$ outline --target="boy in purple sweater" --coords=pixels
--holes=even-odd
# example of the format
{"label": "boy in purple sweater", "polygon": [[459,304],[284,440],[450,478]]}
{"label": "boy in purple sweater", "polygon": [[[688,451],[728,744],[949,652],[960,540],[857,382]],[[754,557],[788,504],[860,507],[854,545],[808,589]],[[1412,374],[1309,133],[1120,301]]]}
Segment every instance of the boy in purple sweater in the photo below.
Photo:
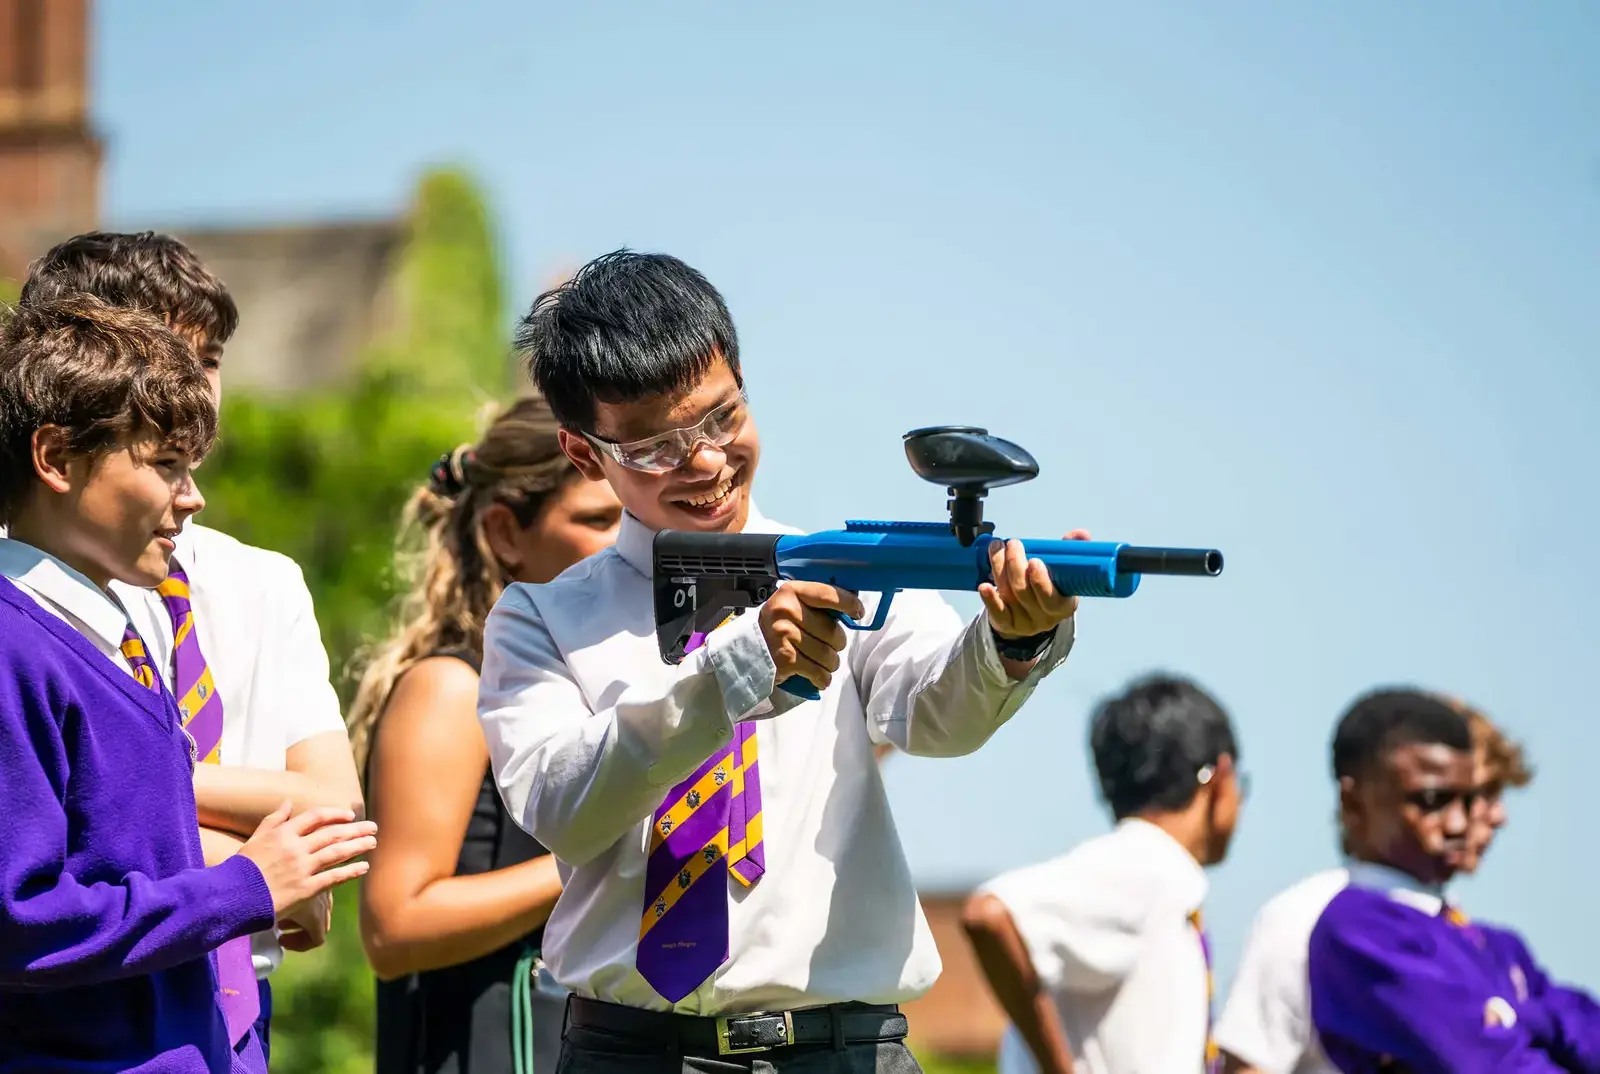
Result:
{"label": "boy in purple sweater", "polygon": [[313,809],[290,818],[288,804],[266,819],[234,858],[207,869],[195,819],[193,743],[110,582],[150,588],[165,579],[176,533],[203,504],[190,473],[215,436],[216,409],[204,376],[184,342],[152,317],[82,296],[14,311],[0,333],[0,520],[11,536],[0,541],[0,844],[0,1071],[266,1071],[259,1040],[238,1013],[238,990],[219,986],[216,948],[261,929],[333,886],[363,874],[375,827],[342,808]]}
{"label": "boy in purple sweater", "polygon": [[1307,966],[1312,1027],[1332,1067],[1346,1074],[1453,1074],[1482,1071],[1528,1074],[1600,1074],[1600,1008],[1585,993],[1549,980],[1515,932],[1467,920],[1445,897],[1445,885],[1471,858],[1471,822],[1481,790],[1475,777],[1472,739],[1464,713],[1445,698],[1414,690],[1380,690],[1361,697],[1342,719],[1334,737],[1333,760],[1340,787],[1341,821],[1350,860],[1348,884],[1326,904],[1310,936]]}

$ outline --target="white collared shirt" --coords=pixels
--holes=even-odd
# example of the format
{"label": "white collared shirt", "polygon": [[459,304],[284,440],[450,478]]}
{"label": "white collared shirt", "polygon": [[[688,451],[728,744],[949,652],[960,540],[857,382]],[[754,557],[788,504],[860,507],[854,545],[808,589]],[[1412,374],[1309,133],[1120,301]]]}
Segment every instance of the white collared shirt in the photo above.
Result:
{"label": "white collared shirt", "polygon": [[38,606],[74,628],[118,667],[132,677],[132,667],[121,653],[121,645],[130,619],[114,599],[85,576],[59,559],[27,543],[6,537],[0,537],[0,573],[30,597]]}
{"label": "white collared shirt", "polygon": [[[872,745],[887,742],[911,754],[954,756],[976,751],[1019,708],[1045,673],[1062,663],[1073,641],[1067,622],[1025,680],[1012,680],[1001,665],[985,616],[965,624],[936,592],[898,593],[882,630],[849,633],[841,667],[820,701],[803,703],[774,688],[775,669],[753,612],[725,624],[678,666],[665,665],[657,648],[650,578],[652,531],[625,514],[616,543],[543,586],[513,585],[487,620],[479,710],[497,782],[510,815],[557,856],[565,888],[544,933],[544,955],[558,983],[580,995],[642,1008],[670,1008],[635,969],[651,817],[669,789],[730,740],[740,719],[756,719],[766,872],[749,890],[730,880],[729,959],[675,1010],[698,1014],[787,1009],[841,1001],[902,1002],[926,992],[942,967],[895,830]],[[752,509],[746,532],[793,533]],[[877,598],[862,593],[870,617]]]}
{"label": "white collared shirt", "polygon": [[1345,866],[1316,873],[1274,896],[1257,913],[1215,1034],[1219,1048],[1270,1074],[1337,1074],[1319,1045],[1311,1018],[1308,956],[1310,937],[1325,908],[1343,888],[1354,885],[1388,892],[1391,898],[1433,916],[1444,908],[1441,888],[1423,884],[1393,867],[1351,860]]}
{"label": "white collared shirt", "polygon": [[[1204,869],[1183,846],[1158,826],[1131,817],[1057,858],[1004,874],[979,888],[1004,903],[1025,945],[1042,988],[1050,994],[1075,1057],[1075,1068],[1088,1074],[1187,1074],[1203,1069],[1209,1009],[1204,949],[1188,915],[1201,908],[1209,885]],[[1033,1074],[1038,1068],[1018,1030],[1009,1025],[1002,1038],[997,1065],[1000,1074]]]}
{"label": "white collared shirt", "polygon": [[[191,520],[178,536],[175,556],[189,578],[196,633],[224,708],[221,764],[276,771],[285,770],[287,749],[316,734],[345,731],[339,700],[330,680],[330,665],[300,566],[283,555],[249,545]],[[169,689],[172,685],[174,638],[171,619],[158,592],[114,582],[110,586],[127,610]],[[283,953],[273,931],[251,937],[257,976],[264,976],[281,964]]]}

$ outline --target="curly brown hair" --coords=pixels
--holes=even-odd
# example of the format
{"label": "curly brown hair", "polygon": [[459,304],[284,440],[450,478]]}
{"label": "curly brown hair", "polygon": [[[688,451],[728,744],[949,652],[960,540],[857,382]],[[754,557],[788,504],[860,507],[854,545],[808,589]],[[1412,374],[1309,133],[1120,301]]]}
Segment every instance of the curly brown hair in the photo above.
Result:
{"label": "curly brown hair", "polygon": [[1512,740],[1497,726],[1479,711],[1468,707],[1466,712],[1475,752],[1485,755],[1493,781],[1507,787],[1524,788],[1532,782],[1533,771],[1527,760],[1522,745]]}
{"label": "curly brown hair", "polygon": [[63,428],[70,453],[91,457],[151,435],[198,458],[213,445],[217,428],[216,403],[202,371],[185,342],[152,314],[117,307],[83,294],[10,310],[0,331],[0,524],[8,524],[34,491],[36,477],[32,457],[34,434],[46,425]]}

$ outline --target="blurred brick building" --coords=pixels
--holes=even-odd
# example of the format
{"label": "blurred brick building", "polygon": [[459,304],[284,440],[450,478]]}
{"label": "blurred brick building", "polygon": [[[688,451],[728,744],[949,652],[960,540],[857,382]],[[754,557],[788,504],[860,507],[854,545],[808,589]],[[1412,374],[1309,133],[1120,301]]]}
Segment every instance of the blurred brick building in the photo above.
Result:
{"label": "blurred brick building", "polygon": [[[390,317],[392,268],[405,238],[400,219],[370,220],[300,221],[281,226],[200,226],[165,220],[117,221],[120,230],[156,229],[172,232],[188,242],[229,285],[242,311],[241,328],[228,350],[228,383],[268,391],[309,386],[338,375]],[[29,262],[58,240],[100,225],[102,143],[90,120],[90,0],[0,0],[0,279],[21,280]]]}
{"label": "blurred brick building", "polygon": [[984,981],[979,966],[959,924],[966,892],[921,892],[920,899],[943,961],[943,973],[928,994],[905,1008],[911,1023],[913,1043],[919,1050],[949,1056],[986,1058],[994,1055],[1007,1020]]}
{"label": "blurred brick building", "polygon": [[101,142],[88,124],[88,79],[87,0],[0,0],[0,274],[17,279],[31,257],[55,239],[89,227],[98,219]]}

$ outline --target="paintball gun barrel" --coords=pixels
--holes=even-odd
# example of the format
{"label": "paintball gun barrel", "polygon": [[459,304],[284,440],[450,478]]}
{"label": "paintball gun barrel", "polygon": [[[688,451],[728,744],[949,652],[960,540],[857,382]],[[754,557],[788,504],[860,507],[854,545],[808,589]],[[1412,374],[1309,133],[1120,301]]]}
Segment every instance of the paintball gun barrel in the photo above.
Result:
{"label": "paintball gun barrel", "polygon": [[[660,531],[654,541],[655,615],[659,650],[666,663],[682,661],[692,635],[712,631],[729,613],[762,604],[781,580],[808,580],[882,595],[870,624],[840,617],[847,629],[881,629],[895,593],[903,589],[972,590],[991,580],[988,553],[994,527],[982,520],[982,498],[991,487],[1029,480],[1038,473],[1037,463],[1021,447],[972,427],[935,427],[905,434],[906,452],[914,470],[925,479],[948,486],[949,522],[847,521],[844,529],[801,535]],[[1222,573],[1223,557],[1216,549],[1149,547],[1110,542],[1023,539],[1028,556],[1043,561],[1058,591],[1085,597],[1129,597],[1146,574],[1212,577]],[[816,698],[814,686],[794,677],[779,685],[797,696]]]}

